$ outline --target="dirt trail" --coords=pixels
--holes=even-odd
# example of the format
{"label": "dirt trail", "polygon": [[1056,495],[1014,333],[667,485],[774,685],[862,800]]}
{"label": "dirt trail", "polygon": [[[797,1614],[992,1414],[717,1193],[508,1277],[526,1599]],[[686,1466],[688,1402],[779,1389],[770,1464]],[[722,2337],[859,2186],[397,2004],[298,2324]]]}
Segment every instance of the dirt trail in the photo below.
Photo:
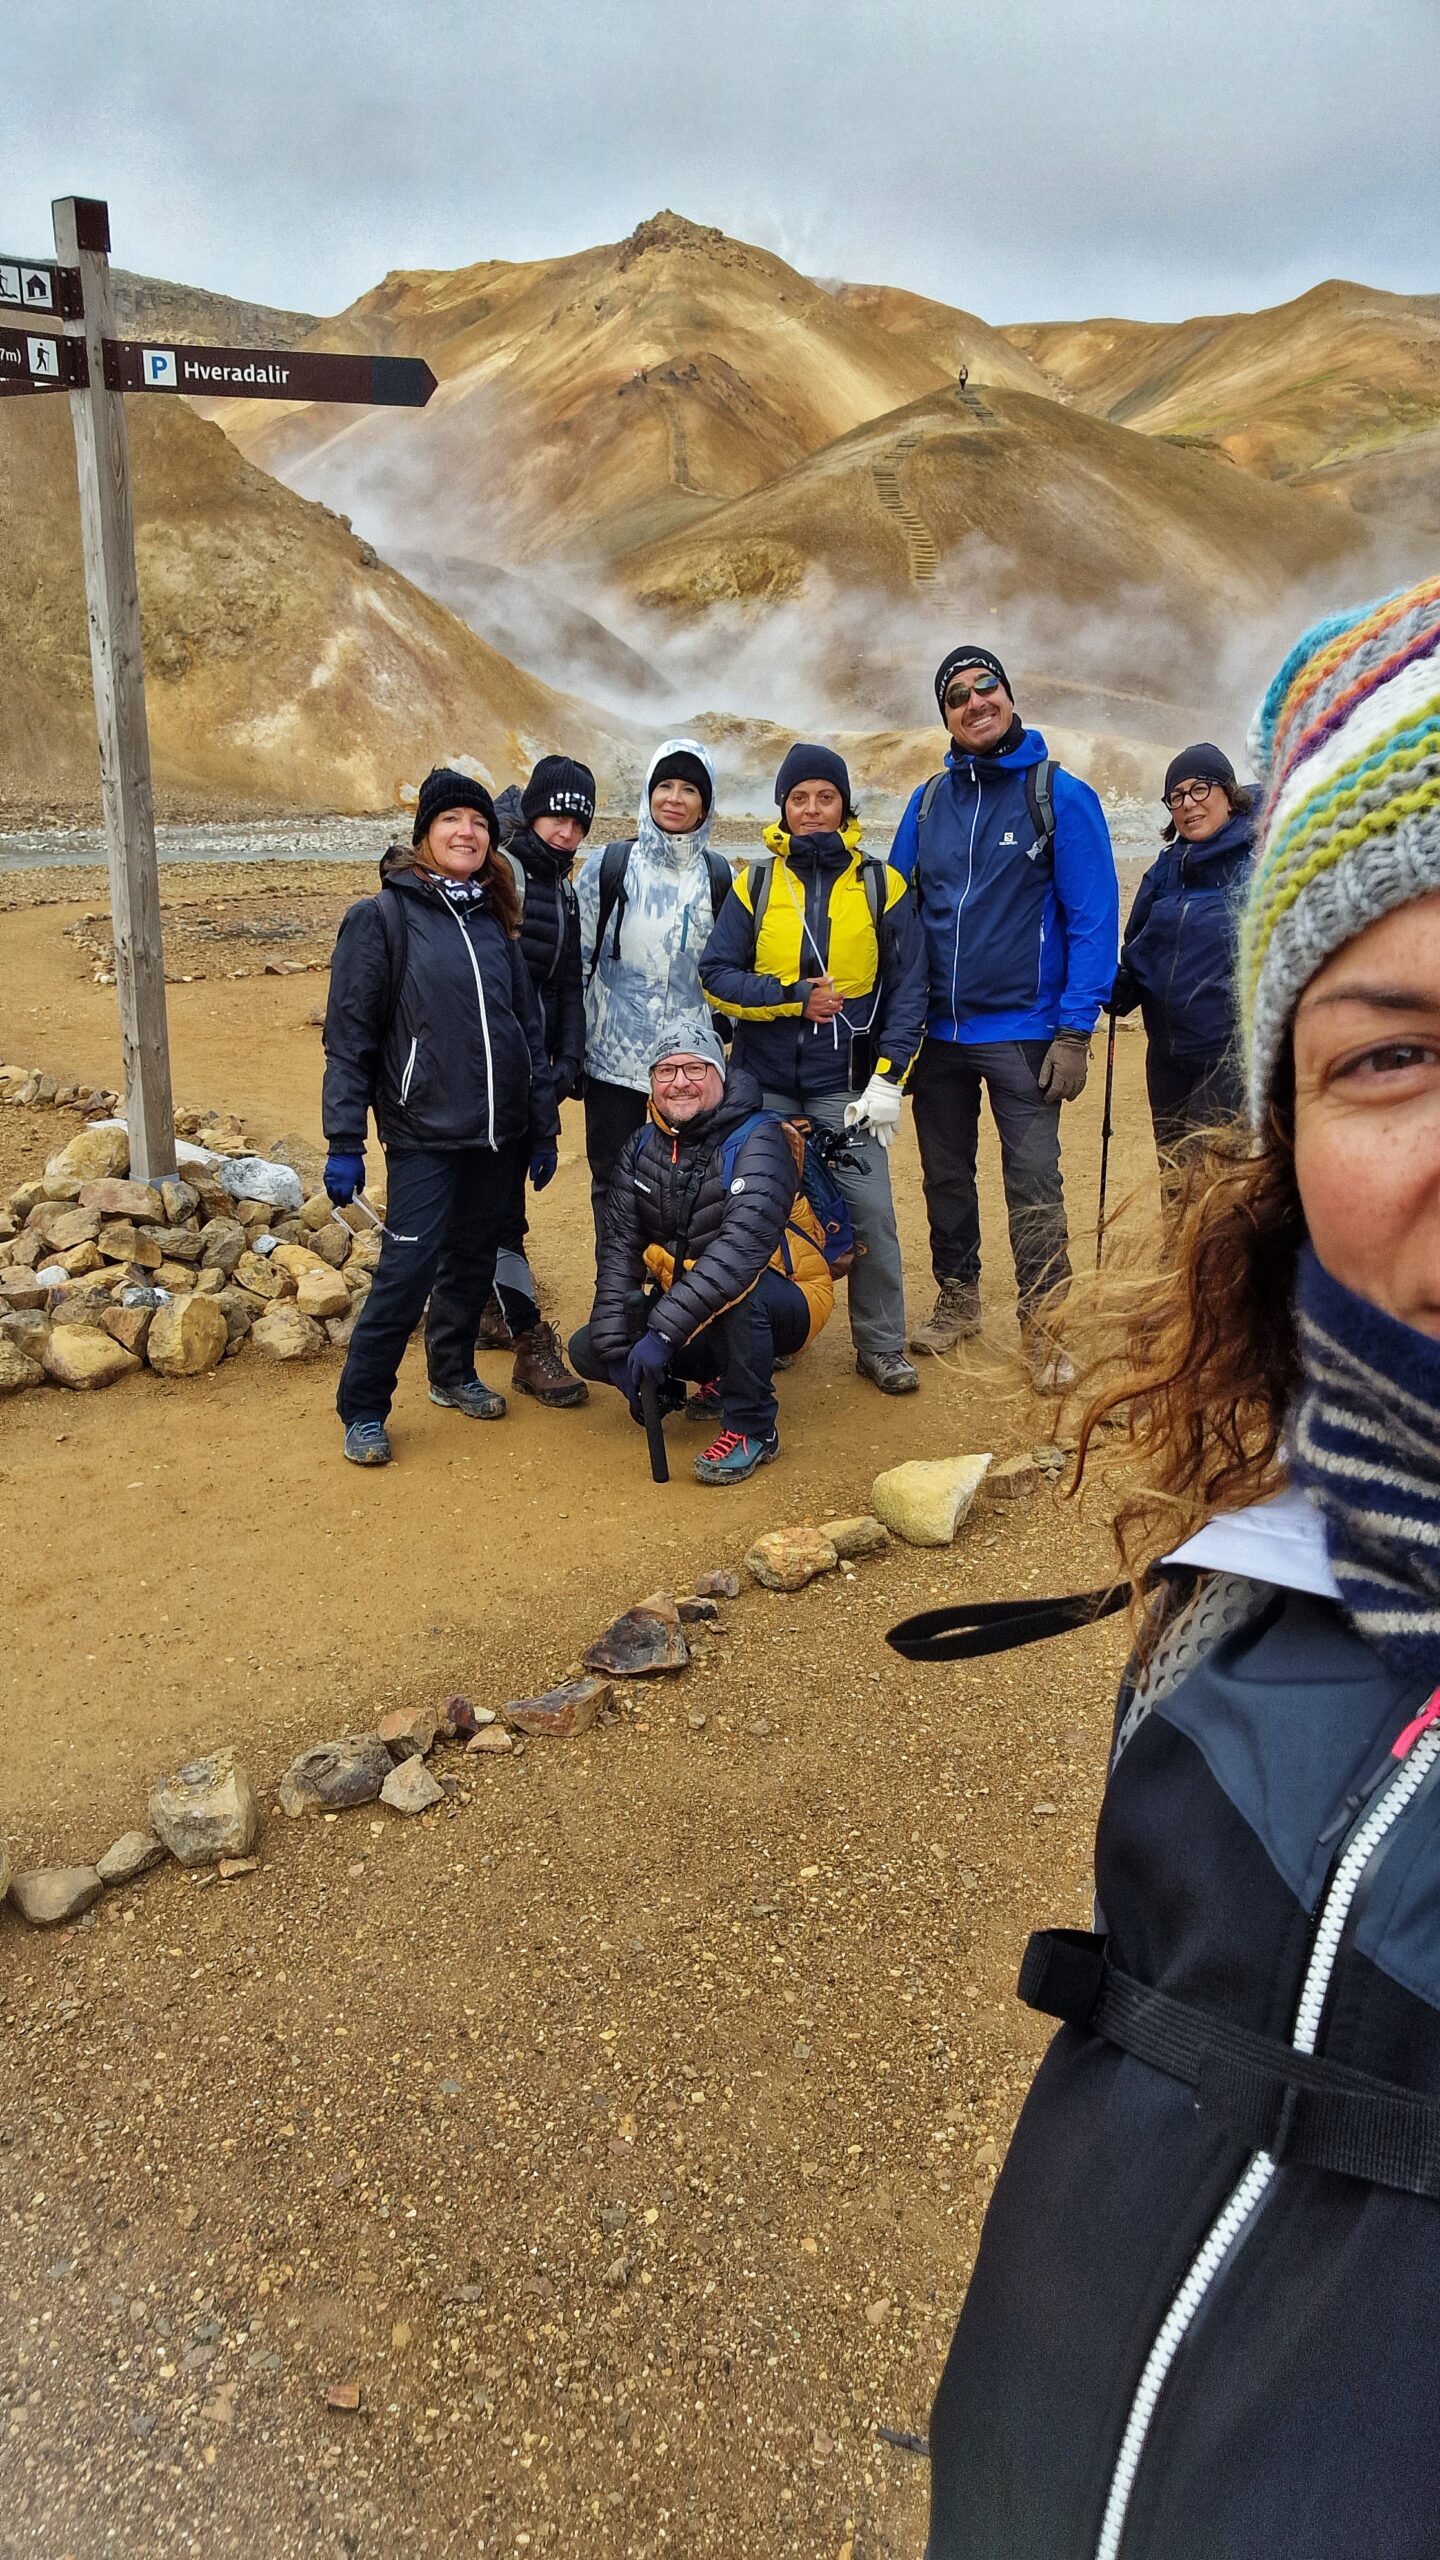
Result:
{"label": "dirt trail", "polygon": [[[882,1645],[893,1617],[942,1597],[1093,1582],[1109,1557],[1103,1529],[1040,1499],[978,1523],[952,1552],[899,1555],[792,1600],[748,1594],[709,1659],[581,1744],[458,1768],[469,1798],[419,1824],[267,1825],[257,1877],[198,1891],[174,1871],[144,1880],[59,1943],[3,1918],[8,2066],[0,2107],[10,2320],[0,2352],[0,2553],[28,2560],[124,2553],[435,2553],[909,2555],[923,2539],[924,2464],[874,2445],[876,2423],[922,2428],[986,2191],[1041,2037],[1010,1996],[1026,1928],[1083,1915],[1090,1831],[1121,1637],[1110,1627],[975,1674],[914,1674]],[[565,1668],[604,1617],[642,1590],[738,1555],[759,1527],[863,1504],[876,1467],[905,1455],[1026,1446],[1047,1419],[1003,1370],[1011,1291],[994,1279],[996,1348],[927,1367],[920,1397],[888,1403],[855,1379],[843,1321],[782,1382],[783,1462],[732,1496],[694,1486],[678,1429],[671,1487],[657,1491],[619,1402],[473,1427],[429,1407],[413,1352],[396,1409],[397,1466],[369,1477],[340,1464],[329,1363],[285,1375],[246,1355],[200,1384],[138,1378],[99,1397],[18,1397],[0,1409],[0,1498],[5,1502],[4,1817],[20,1861],[88,1857],[140,1814],[148,1784],[187,1749],[233,1739],[266,1783],[290,1753],[399,1699],[510,1695]],[[304,1023],[324,980],[262,978],[170,989],[178,1093],[242,1111],[261,1132],[318,1131],[319,1035]],[[0,916],[0,1049],[69,1075],[115,1077],[114,991],[86,982],[60,906]],[[585,1313],[590,1236],[578,1113],[569,1112],[558,1180],[536,1205],[534,1253],[563,1324]],[[1100,1075],[1065,1122],[1077,1259],[1094,1216]],[[1147,1164],[1138,1039],[1121,1041],[1119,1184]],[[40,1160],[63,1121],[0,1111],[0,1185]],[[907,1127],[896,1176],[916,1302],[927,1290],[917,1163]],[[1009,1261],[990,1140],[982,1202],[992,1273]],[[360,2379],[365,2414],[327,2414],[325,2384]]]}

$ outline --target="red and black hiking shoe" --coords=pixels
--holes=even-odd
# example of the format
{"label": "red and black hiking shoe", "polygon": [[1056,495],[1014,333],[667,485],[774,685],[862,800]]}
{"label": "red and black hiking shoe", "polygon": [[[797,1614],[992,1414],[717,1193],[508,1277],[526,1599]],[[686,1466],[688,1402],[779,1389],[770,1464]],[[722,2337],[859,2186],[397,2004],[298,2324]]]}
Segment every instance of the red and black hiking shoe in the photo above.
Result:
{"label": "red and black hiking shoe", "polygon": [[712,1486],[740,1483],[780,1454],[778,1431],[757,1439],[726,1429],[696,1460],[693,1471],[698,1481]]}
{"label": "red and black hiking shoe", "polygon": [[710,1429],[723,1419],[719,1380],[712,1379],[699,1384],[685,1402],[684,1409],[685,1419]]}

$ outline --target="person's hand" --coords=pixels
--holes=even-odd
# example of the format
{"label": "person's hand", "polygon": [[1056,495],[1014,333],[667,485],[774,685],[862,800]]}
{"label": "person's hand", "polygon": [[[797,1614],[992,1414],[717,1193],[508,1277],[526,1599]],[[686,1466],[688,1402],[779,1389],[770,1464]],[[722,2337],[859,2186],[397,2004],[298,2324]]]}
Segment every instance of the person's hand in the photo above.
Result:
{"label": "person's hand", "polygon": [[337,1151],[330,1152],[324,1169],[323,1186],[332,1203],[337,1207],[348,1205],[365,1186],[365,1158],[363,1152]]}
{"label": "person's hand", "polygon": [[552,1078],[557,1104],[576,1097],[581,1090],[583,1082],[583,1063],[577,1059],[562,1057],[555,1060],[552,1067]]}
{"label": "person's hand", "polygon": [[873,1136],[883,1149],[888,1149],[899,1129],[902,1109],[901,1088],[877,1072],[858,1098],[845,1106],[845,1127],[860,1134]]}
{"label": "person's hand", "polygon": [[1073,1100],[1082,1092],[1087,1078],[1090,1048],[1089,1035],[1061,1031],[1055,1036],[1040,1066],[1037,1079],[1042,1093],[1050,1102],[1061,1103]]}
{"label": "person's hand", "polygon": [[837,991],[832,978],[828,974],[812,983],[804,1008],[804,1018],[815,1023],[826,1023],[835,1020],[843,1010],[843,999]]}
{"label": "person's hand", "polygon": [[554,1176],[558,1168],[558,1149],[552,1140],[535,1147],[529,1159],[529,1177],[531,1185],[537,1192],[543,1190]]}
{"label": "person's hand", "polygon": [[659,1383],[668,1365],[671,1354],[670,1347],[658,1333],[647,1327],[630,1350],[626,1364],[626,1388],[632,1412],[639,1415],[641,1410],[641,1388],[648,1381]]}

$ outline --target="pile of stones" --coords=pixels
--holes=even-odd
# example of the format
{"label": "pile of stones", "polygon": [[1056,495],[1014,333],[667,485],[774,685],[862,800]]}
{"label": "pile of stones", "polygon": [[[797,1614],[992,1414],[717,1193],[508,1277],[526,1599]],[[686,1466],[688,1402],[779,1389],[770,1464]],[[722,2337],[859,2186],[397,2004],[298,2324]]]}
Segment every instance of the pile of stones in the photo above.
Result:
{"label": "pile of stones", "polygon": [[201,1127],[210,1144],[183,1144],[181,1177],[148,1184],[129,1179],[128,1139],[122,1123],[100,1122],[84,1126],[0,1212],[0,1394],[50,1384],[81,1390],[107,1385],[146,1366],[170,1378],[205,1374],[250,1342],[273,1359],[292,1362],[346,1346],[379,1259],[380,1231],[358,1207],[337,1214],[322,1190],[309,1195],[295,1166],[246,1153],[234,1124]]}

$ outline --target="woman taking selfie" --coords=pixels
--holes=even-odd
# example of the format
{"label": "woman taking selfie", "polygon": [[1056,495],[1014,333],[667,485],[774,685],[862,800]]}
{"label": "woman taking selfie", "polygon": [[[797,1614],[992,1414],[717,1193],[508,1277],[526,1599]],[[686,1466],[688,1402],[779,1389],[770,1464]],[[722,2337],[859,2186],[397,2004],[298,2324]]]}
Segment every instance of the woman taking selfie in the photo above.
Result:
{"label": "woman taking selfie", "polygon": [[1034,2008],[1062,2019],[1016,2128],[932,2417],[931,2560],[1432,2559],[1440,2488],[1432,2382],[1440,2338],[1440,714],[1440,579],[1308,633],[1266,697],[1257,740],[1268,800],[1237,964],[1251,1134],[1192,1172],[1165,1268],[1130,1304],[1126,1344],[1085,1418],[1080,1458],[1103,1414],[1123,1415],[1142,1487],[1119,1512],[1116,1536],[1142,1608],[1140,1644],[1122,1693],[1097,1843],[1097,1934],[1051,1931],[1030,1943],[1021,1989]]}
{"label": "woman taking selfie", "polygon": [[392,1451],[385,1427],[406,1342],[429,1301],[426,1347],[430,1400],[474,1419],[498,1419],[507,1404],[474,1373],[476,1338],[524,1173],[541,1189],[556,1171],[559,1122],[540,1011],[519,944],[520,904],[511,868],[499,852],[494,805],[483,786],[460,772],[433,770],[420,789],[411,848],[392,847],[382,863],[382,889],[348,909],[336,943],[324,1029],[323,1122],[330,1152],[324,1186],[338,1206],[364,1191],[367,1124],[372,1108],[387,1161],[387,1222],[375,1280],[354,1328],[337,1394],[346,1457],[363,1466],[388,1464]]}

